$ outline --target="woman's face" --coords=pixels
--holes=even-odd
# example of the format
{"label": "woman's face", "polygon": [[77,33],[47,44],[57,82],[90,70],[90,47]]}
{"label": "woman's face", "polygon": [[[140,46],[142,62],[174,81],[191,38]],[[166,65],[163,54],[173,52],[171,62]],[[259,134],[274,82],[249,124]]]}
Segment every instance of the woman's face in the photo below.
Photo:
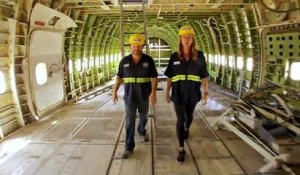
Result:
{"label": "woman's face", "polygon": [[179,38],[181,38],[181,42],[184,47],[190,47],[192,45],[193,39],[193,35],[183,35]]}

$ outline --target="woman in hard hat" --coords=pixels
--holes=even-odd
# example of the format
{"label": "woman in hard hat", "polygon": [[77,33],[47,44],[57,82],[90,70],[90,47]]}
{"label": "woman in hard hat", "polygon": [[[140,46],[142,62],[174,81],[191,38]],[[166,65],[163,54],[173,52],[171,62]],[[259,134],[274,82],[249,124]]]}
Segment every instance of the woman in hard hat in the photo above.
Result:
{"label": "woman in hard hat", "polygon": [[[195,32],[191,26],[182,26],[179,31],[179,46],[178,51],[172,54],[169,61],[165,74],[168,78],[167,81],[167,85],[166,96],[167,102],[173,101],[175,107],[175,111],[177,116],[177,122],[176,131],[179,144],[179,151],[177,159],[178,162],[184,162],[185,158],[186,151],[184,149],[184,140],[188,139],[189,133],[189,129],[193,119],[193,113],[196,105],[202,98],[203,104],[207,104],[208,94],[208,78],[209,74],[206,67],[206,63],[204,53],[196,49],[196,45]],[[172,87],[172,93],[170,97],[170,90]]]}
{"label": "woman in hard hat", "polygon": [[120,62],[112,98],[115,104],[118,100],[117,92],[123,81],[124,83],[124,96],[126,119],[126,132],[125,149],[122,155],[122,158],[127,159],[132,152],[134,151],[135,145],[134,137],[135,133],[135,128],[136,114],[138,110],[140,118],[138,128],[138,132],[143,138],[145,142],[149,142],[149,137],[146,131],[145,127],[147,123],[147,118],[149,102],[153,105],[156,103],[157,75],[158,76],[153,58],[147,55],[142,53],[142,49],[144,45],[144,35],[140,34],[131,34],[129,41],[132,54],[124,57]]}

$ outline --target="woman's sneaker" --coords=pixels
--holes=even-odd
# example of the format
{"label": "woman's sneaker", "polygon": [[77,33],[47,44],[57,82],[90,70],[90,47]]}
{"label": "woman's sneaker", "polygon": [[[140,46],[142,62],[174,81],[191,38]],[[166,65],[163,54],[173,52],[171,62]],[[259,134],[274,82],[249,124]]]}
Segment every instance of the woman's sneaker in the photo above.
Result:
{"label": "woman's sneaker", "polygon": [[180,149],[178,154],[177,161],[180,162],[184,162],[185,160],[186,151],[182,149]]}

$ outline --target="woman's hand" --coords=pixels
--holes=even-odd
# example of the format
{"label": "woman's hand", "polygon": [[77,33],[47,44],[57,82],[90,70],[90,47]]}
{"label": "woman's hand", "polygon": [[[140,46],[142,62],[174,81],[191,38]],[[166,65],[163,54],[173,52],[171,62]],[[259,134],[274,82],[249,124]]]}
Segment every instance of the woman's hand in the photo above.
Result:
{"label": "woman's hand", "polygon": [[152,106],[154,106],[155,105],[157,100],[156,93],[151,93],[149,97],[149,101]]}

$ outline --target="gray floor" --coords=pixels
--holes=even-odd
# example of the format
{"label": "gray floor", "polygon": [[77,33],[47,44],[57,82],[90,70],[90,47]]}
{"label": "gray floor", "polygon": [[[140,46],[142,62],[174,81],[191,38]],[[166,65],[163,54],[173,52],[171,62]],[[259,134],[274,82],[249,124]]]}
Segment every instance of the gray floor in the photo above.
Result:
{"label": "gray floor", "polygon": [[[217,134],[221,136],[221,141],[206,123],[218,116],[227,108],[223,105],[233,100],[216,92],[211,92],[211,98],[206,106],[198,104],[194,116],[194,121],[191,127],[190,137],[186,145],[187,155],[185,164],[176,163],[177,148],[177,140],[175,132],[176,117],[172,105],[165,102],[164,91],[158,91],[158,103],[155,108],[156,114],[156,121],[150,118],[147,126],[152,142],[145,143],[136,135],[136,148],[133,155],[127,160],[120,159],[124,146],[125,131],[124,126],[124,105],[120,95],[118,104],[112,104],[110,93],[105,93],[92,99],[76,104],[67,105],[49,116],[18,131],[10,136],[0,144],[0,175],[29,175],[33,174],[40,175],[100,175],[104,174],[117,175],[153,175],[191,175],[195,174],[207,175],[248,174],[260,174],[258,169],[265,164],[264,159],[254,150],[235,135],[226,131],[218,130]],[[275,169],[267,174],[284,174],[283,172]]]}

